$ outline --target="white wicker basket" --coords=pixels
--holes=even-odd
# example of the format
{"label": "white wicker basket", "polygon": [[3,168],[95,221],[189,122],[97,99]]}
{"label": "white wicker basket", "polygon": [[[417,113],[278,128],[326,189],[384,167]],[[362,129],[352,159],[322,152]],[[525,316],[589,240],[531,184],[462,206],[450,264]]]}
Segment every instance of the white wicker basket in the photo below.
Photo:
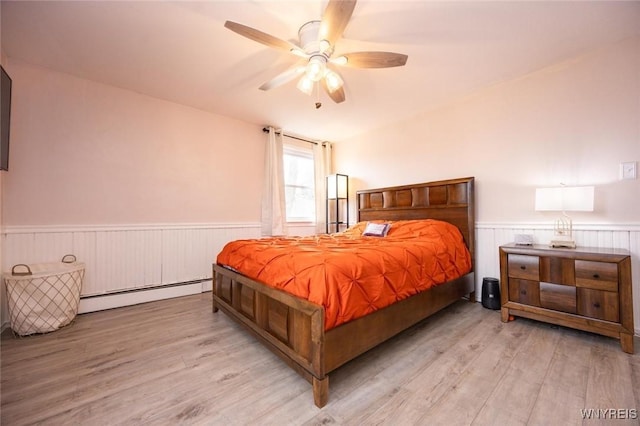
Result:
{"label": "white wicker basket", "polygon": [[74,255],[65,255],[61,262],[34,264],[29,265],[23,264],[15,265],[9,273],[2,274],[6,285],[11,328],[17,334],[23,336],[38,333],[51,332],[69,324],[77,314],[85,268],[84,263],[77,262]]}

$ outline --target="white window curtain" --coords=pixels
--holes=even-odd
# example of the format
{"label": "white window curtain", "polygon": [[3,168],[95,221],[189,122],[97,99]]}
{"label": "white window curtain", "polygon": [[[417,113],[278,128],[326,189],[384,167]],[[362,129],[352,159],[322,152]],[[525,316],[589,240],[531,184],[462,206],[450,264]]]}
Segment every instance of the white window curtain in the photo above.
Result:
{"label": "white window curtain", "polygon": [[316,219],[316,233],[326,233],[326,176],[332,173],[332,145],[328,142],[315,144],[313,149],[314,159],[315,189]]}
{"label": "white window curtain", "polygon": [[283,152],[282,131],[277,131],[273,127],[269,127],[267,145],[265,153],[265,162],[264,179],[262,199],[262,236],[286,235],[287,231],[286,222],[286,205],[284,188],[283,157]]}

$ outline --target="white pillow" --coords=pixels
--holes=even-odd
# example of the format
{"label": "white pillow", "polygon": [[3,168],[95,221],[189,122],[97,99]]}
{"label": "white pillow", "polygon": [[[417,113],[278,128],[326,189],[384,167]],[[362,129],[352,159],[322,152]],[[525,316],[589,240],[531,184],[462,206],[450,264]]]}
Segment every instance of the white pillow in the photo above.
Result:
{"label": "white pillow", "polygon": [[387,234],[391,225],[388,223],[378,223],[368,222],[362,235],[364,236],[368,236],[385,237]]}

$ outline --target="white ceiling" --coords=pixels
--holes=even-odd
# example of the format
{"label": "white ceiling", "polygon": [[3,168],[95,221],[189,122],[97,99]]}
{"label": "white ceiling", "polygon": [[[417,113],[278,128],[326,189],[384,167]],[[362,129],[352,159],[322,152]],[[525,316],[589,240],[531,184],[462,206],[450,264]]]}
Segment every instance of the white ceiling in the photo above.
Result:
{"label": "white ceiling", "polygon": [[296,57],[251,41],[223,27],[225,20],[235,21],[297,44],[297,30],[305,21],[321,19],[327,1],[123,1],[53,1],[35,2],[1,0],[1,48],[7,56],[52,69],[253,123],[280,126],[290,133],[321,140],[338,141],[389,123],[402,120],[468,95],[487,86],[515,78],[640,33],[640,1],[563,2],[403,1],[359,1],[342,39],[338,41],[334,56],[351,51],[384,50],[408,54],[407,66],[387,69],[342,69],[347,100],[335,105],[325,94],[321,95],[322,108],[314,109],[315,96],[309,97],[296,89],[295,81],[267,92],[258,90],[259,86],[295,63]]}

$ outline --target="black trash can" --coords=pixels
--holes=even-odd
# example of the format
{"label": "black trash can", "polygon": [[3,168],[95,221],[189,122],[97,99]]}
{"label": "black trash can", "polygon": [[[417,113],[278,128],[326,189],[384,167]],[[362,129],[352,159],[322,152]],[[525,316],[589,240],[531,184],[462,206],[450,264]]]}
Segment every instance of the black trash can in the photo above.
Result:
{"label": "black trash can", "polygon": [[501,308],[499,279],[494,278],[486,277],[483,278],[482,291],[482,305],[486,308],[490,309],[497,310]]}

